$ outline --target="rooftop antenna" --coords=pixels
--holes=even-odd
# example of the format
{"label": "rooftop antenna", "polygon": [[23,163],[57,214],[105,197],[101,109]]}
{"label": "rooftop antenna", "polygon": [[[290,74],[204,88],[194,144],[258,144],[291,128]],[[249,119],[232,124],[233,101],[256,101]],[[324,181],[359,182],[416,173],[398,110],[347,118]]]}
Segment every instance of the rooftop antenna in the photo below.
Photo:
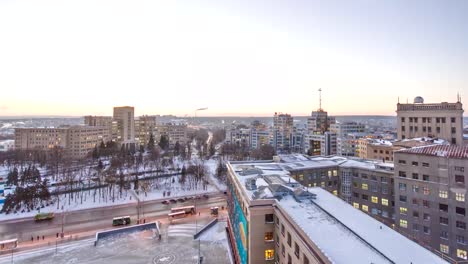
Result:
{"label": "rooftop antenna", "polygon": [[399,95],[398,98],[398,105],[400,103],[399,100]]}
{"label": "rooftop antenna", "polygon": [[459,92],[457,92],[457,102],[461,102],[461,98]]}
{"label": "rooftop antenna", "polygon": [[318,91],[319,91],[319,111],[323,110],[322,109],[321,104],[322,101],[321,96],[322,89],[320,87]]}

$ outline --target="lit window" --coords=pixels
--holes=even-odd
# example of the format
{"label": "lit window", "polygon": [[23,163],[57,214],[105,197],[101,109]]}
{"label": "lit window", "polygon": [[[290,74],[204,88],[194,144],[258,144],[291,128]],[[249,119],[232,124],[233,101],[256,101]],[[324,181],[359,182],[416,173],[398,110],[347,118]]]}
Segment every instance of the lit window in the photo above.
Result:
{"label": "lit window", "polygon": [[400,207],[400,214],[406,215],[407,213],[407,208],[403,207]]}
{"label": "lit window", "polygon": [[321,187],[325,187],[325,182],[321,182]]}
{"label": "lit window", "polygon": [[457,257],[462,259],[467,260],[467,252],[465,250],[457,249]]}
{"label": "lit window", "polygon": [[408,225],[406,220],[400,219],[400,227],[407,228],[407,224]]}
{"label": "lit window", "polygon": [[447,245],[441,244],[440,245],[440,251],[443,253],[448,254],[449,252],[449,247]]}
{"label": "lit window", "polygon": [[353,205],[354,208],[359,209],[359,205],[360,207],[359,203],[354,202]]}
{"label": "lit window", "polygon": [[388,199],[386,199],[382,198],[381,201],[382,205],[388,206]]}
{"label": "lit window", "polygon": [[439,197],[442,198],[448,198],[448,193],[449,192],[440,190],[439,193]]}
{"label": "lit window", "polygon": [[428,187],[424,187],[423,190],[423,194],[425,195],[429,195],[430,193],[430,189]]}
{"label": "lit window", "polygon": [[265,232],[265,238],[264,236],[265,241],[273,241],[273,232]]}
{"label": "lit window", "polygon": [[362,210],[366,212],[368,212],[368,206],[366,205],[362,205]]}
{"label": "lit window", "polygon": [[463,193],[456,193],[456,200],[459,201],[464,202],[465,200],[465,194]]}
{"label": "lit window", "polygon": [[337,195],[337,190],[333,190],[333,194],[336,195]]}
{"label": "lit window", "polygon": [[272,260],[274,257],[274,250],[272,249],[267,249],[269,250],[265,250],[265,260]]}
{"label": "lit window", "polygon": [[368,190],[368,184],[364,183],[362,183],[362,189],[364,190]]}
{"label": "lit window", "polygon": [[338,176],[338,171],[337,170],[333,170],[333,176]]}
{"label": "lit window", "polygon": [[372,196],[371,199],[372,203],[378,203],[378,197]]}

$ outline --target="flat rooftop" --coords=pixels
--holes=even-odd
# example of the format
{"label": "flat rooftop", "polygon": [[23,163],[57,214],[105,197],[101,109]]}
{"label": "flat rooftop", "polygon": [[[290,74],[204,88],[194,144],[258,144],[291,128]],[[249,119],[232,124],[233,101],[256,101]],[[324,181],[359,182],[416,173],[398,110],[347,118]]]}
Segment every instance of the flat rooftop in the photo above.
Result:
{"label": "flat rooftop", "polygon": [[[359,210],[353,207],[334,195],[318,187],[306,188],[297,183],[283,167],[289,163],[263,162],[234,162],[230,164],[241,187],[251,201],[265,199],[274,200],[280,210],[286,213],[307,236],[324,254],[333,263],[359,264],[364,263],[405,263],[410,264],[447,263],[436,255]],[[295,162],[308,162],[298,160]]]}

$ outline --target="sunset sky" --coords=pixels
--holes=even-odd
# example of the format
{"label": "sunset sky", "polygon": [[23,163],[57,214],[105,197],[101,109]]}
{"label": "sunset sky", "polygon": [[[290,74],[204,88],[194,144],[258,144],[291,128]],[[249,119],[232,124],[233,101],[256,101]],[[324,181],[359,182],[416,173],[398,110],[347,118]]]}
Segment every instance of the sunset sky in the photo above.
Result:
{"label": "sunset sky", "polygon": [[136,114],[158,114],[193,115],[195,108],[208,107],[201,115],[209,116],[220,115],[269,116],[276,111],[305,116],[318,107],[318,88],[323,89],[323,106],[331,115],[362,114],[394,115],[398,96],[403,103],[421,94],[427,102],[456,101],[457,92],[461,93],[465,109],[468,101],[468,1],[406,1],[379,1],[247,0],[225,1],[218,0],[116,1],[85,0],[73,1],[31,1],[1,0],[0,5],[0,116],[23,115],[112,115],[112,106],[135,105]]}

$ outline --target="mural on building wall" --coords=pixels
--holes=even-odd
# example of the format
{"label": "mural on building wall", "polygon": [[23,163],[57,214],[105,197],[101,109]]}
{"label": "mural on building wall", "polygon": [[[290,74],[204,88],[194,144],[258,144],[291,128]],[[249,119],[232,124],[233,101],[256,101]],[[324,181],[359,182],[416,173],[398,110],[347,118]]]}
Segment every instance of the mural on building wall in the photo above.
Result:
{"label": "mural on building wall", "polygon": [[246,218],[238,201],[237,197],[233,191],[232,185],[228,183],[230,190],[227,203],[228,203],[229,214],[231,226],[235,239],[236,246],[239,256],[241,264],[247,264],[248,254],[247,248],[248,226]]}

